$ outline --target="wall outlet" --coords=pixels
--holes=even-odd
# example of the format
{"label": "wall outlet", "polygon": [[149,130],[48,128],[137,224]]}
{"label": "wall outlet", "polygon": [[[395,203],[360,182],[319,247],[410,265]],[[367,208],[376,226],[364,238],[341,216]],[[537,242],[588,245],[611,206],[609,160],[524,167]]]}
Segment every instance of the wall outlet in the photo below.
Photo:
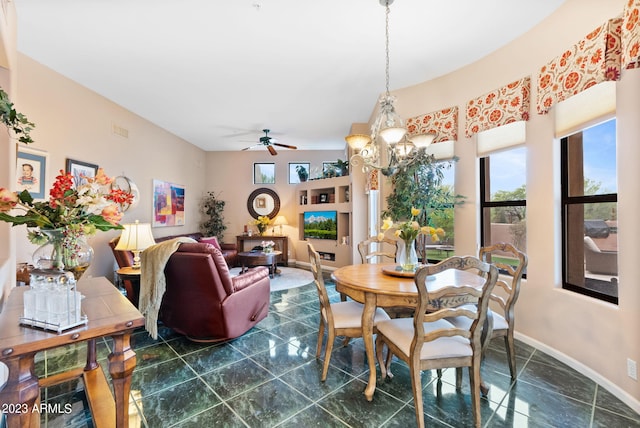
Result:
{"label": "wall outlet", "polygon": [[633,360],[629,358],[627,360],[627,373],[629,377],[635,380],[637,380],[637,366],[636,361]]}

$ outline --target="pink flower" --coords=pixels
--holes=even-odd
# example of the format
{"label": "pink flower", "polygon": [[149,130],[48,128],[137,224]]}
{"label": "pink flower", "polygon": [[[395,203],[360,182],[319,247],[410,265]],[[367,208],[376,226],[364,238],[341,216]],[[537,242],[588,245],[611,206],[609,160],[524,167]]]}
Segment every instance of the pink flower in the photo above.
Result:
{"label": "pink flower", "polygon": [[4,188],[0,188],[0,212],[7,212],[14,208],[18,202],[18,195],[14,192],[9,191],[9,190]]}

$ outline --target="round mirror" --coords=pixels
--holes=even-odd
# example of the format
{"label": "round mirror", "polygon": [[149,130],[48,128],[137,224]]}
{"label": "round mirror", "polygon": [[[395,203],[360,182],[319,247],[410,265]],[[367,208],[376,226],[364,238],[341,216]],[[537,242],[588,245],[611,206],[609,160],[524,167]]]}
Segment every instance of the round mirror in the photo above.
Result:
{"label": "round mirror", "polygon": [[259,188],[252,192],[248,198],[247,205],[248,210],[251,216],[256,219],[260,216],[267,216],[272,219],[277,215],[280,209],[280,200],[276,192],[267,188]]}

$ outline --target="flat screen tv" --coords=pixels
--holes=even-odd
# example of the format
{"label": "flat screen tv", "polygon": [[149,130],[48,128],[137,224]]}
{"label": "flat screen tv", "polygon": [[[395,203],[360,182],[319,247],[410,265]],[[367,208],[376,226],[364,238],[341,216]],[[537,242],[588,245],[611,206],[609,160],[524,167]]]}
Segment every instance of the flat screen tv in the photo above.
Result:
{"label": "flat screen tv", "polygon": [[304,212],[304,238],[327,239],[337,240],[337,211],[315,211],[311,212]]}

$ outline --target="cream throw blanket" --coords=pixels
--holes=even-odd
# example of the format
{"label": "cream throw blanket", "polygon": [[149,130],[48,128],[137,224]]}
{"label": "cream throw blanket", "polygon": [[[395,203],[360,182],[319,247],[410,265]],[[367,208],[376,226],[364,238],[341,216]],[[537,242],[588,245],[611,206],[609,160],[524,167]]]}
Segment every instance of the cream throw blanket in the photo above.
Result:
{"label": "cream throw blanket", "polygon": [[153,339],[157,339],[157,326],[158,314],[166,287],[166,279],[164,272],[167,261],[178,248],[181,243],[193,243],[198,242],[193,239],[186,237],[179,237],[173,239],[161,242],[148,248],[141,253],[141,272],[139,302],[139,310],[145,317],[145,327]]}

